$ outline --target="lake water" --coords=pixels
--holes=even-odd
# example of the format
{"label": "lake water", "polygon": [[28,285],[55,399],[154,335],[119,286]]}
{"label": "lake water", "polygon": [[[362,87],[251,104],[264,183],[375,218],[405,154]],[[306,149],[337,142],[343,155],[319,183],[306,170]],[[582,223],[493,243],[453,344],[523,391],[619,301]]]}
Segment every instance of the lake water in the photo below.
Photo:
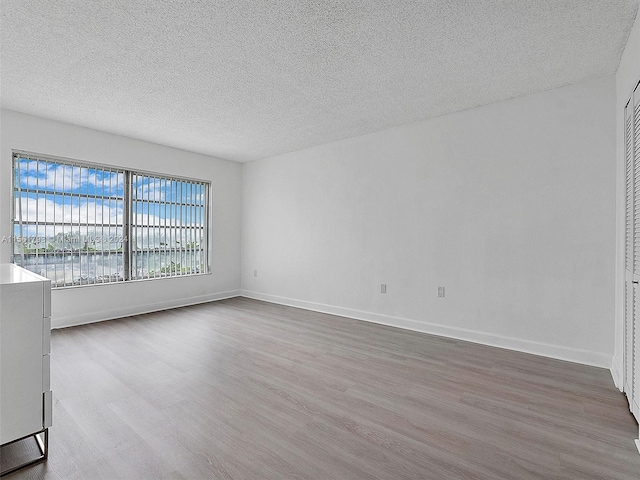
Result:
{"label": "lake water", "polygon": [[[81,253],[61,253],[41,255],[25,255],[24,262],[21,256],[15,256],[15,263],[52,280],[52,286],[62,286],[107,283],[119,281],[124,281],[124,258],[122,253],[103,253],[83,252]],[[162,277],[173,275],[196,273],[203,271],[202,265],[203,251],[166,252],[138,252],[133,255],[132,279],[140,279]]]}

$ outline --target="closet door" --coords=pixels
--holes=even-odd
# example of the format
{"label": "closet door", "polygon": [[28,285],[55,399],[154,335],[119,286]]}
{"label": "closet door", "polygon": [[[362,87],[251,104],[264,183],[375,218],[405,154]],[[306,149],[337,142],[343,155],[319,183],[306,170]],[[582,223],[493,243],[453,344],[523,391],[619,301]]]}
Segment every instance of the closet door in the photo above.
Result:
{"label": "closet door", "polygon": [[624,343],[625,347],[624,364],[624,390],[628,398],[630,408],[636,419],[640,419],[639,399],[640,395],[640,357],[638,350],[640,343],[640,327],[637,320],[640,315],[640,91],[637,87],[625,109],[625,142],[626,188],[625,239],[625,299],[624,322]]}
{"label": "closet door", "polygon": [[632,132],[632,141],[628,147],[633,154],[634,184],[634,203],[633,207],[634,215],[633,221],[634,225],[633,266],[632,286],[633,290],[633,312],[629,319],[629,337],[627,345],[631,351],[629,358],[631,383],[629,392],[631,411],[640,422],[640,302],[640,84],[635,90],[629,105],[633,105]]}

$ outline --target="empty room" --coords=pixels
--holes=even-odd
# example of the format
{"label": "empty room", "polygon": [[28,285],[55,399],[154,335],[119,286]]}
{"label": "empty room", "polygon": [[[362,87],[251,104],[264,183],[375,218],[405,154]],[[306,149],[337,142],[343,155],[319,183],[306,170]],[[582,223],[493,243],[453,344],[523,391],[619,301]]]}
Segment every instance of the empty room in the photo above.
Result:
{"label": "empty room", "polygon": [[8,480],[361,479],[640,479],[640,39],[639,0],[343,0],[103,0],[1,0],[0,15],[0,475]]}

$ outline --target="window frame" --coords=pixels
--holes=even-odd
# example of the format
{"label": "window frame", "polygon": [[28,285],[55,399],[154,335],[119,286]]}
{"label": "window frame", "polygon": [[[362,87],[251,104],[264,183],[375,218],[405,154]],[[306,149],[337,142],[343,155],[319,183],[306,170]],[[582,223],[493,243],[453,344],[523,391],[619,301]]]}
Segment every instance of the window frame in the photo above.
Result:
{"label": "window frame", "polygon": [[[17,211],[18,207],[17,194],[21,189],[16,183],[17,179],[16,170],[19,159],[26,159],[41,162],[50,162],[67,167],[106,170],[113,172],[122,172],[124,176],[122,225],[105,224],[102,217],[100,223],[94,221],[94,227],[97,229],[109,226],[115,229],[122,228],[123,280],[95,281],[91,283],[82,283],[82,277],[79,284],[74,283],[58,285],[52,279],[52,288],[62,289],[101,285],[109,285],[154,280],[211,275],[211,248],[212,226],[211,215],[212,181],[203,179],[163,173],[123,166],[93,162],[21,150],[12,149],[11,184],[11,262],[19,265],[24,262],[16,261],[20,257],[24,258],[24,252],[16,252],[17,238],[24,239],[24,228],[20,227],[20,238],[16,233],[16,226],[21,224]],[[147,277],[136,276],[134,264],[135,253],[144,253],[144,250],[133,250],[131,241],[134,228],[133,221],[133,206],[135,201],[145,203],[146,199],[134,198],[132,179],[137,176],[158,179],[162,179],[166,182],[196,185],[203,187],[202,224],[198,229],[203,233],[200,246],[202,271],[177,272],[173,274],[173,268],[169,270],[169,275],[153,275],[147,270]],[[188,227],[167,224],[164,216],[165,224],[161,226],[157,224],[156,228],[166,230],[184,228]],[[35,221],[30,223],[37,226],[50,224],[46,219],[43,223],[37,216]],[[41,189],[35,195],[39,198],[47,196],[47,189]],[[182,253],[188,252],[186,248],[169,247],[169,250],[178,250]],[[52,223],[56,225],[68,225],[65,221]],[[174,203],[179,206],[187,206],[179,202]],[[48,191],[49,195],[57,195],[52,191]],[[87,230],[92,225],[87,221]],[[169,205],[173,203],[170,201],[163,204]],[[79,249],[78,255],[82,255]]]}

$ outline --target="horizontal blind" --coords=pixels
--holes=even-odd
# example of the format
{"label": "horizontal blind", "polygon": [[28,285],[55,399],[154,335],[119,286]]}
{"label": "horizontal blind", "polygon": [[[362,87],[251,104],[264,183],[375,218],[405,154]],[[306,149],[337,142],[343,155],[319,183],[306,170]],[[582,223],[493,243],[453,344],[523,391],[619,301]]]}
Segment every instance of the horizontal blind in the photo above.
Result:
{"label": "horizontal blind", "polygon": [[633,250],[632,245],[633,238],[632,225],[633,204],[632,200],[633,188],[633,159],[634,155],[633,148],[633,106],[627,106],[625,110],[627,115],[625,133],[626,167],[626,203],[625,226],[625,266],[627,270],[631,270],[632,262],[632,254]]}
{"label": "horizontal blind", "polygon": [[633,142],[634,181],[634,243],[633,247],[634,269],[635,272],[640,272],[640,102],[634,106],[633,113],[633,134],[632,136]]}
{"label": "horizontal blind", "polygon": [[640,296],[638,291],[639,285],[634,283],[632,287],[633,289],[633,305],[631,314],[631,318],[634,326],[628,334],[632,337],[630,342],[631,354],[630,365],[631,389],[628,395],[631,405],[631,410],[636,417],[640,422],[640,410],[639,406],[640,398],[640,354],[639,350],[640,346],[640,327],[638,324],[638,314],[640,311]]}
{"label": "horizontal blind", "polygon": [[639,406],[640,398],[640,315],[640,296],[638,292],[639,284],[637,283],[640,273],[640,87],[638,84],[632,96],[633,116],[633,129],[632,142],[634,173],[634,239],[633,294],[633,305],[628,320],[626,345],[631,350],[630,355],[626,355],[629,360],[628,364],[631,388],[627,393],[629,398],[631,409],[637,420],[640,420],[640,410]]}
{"label": "horizontal blind", "polygon": [[[625,347],[624,362],[624,389],[627,393],[632,391],[633,363],[633,315],[635,308],[635,291],[632,278],[634,263],[633,255],[634,239],[634,224],[633,220],[634,208],[634,140],[633,136],[634,126],[634,113],[633,102],[629,102],[625,108],[625,147],[626,179],[625,234],[625,248],[624,315],[624,343]],[[631,394],[628,394],[629,403],[632,408]]]}

